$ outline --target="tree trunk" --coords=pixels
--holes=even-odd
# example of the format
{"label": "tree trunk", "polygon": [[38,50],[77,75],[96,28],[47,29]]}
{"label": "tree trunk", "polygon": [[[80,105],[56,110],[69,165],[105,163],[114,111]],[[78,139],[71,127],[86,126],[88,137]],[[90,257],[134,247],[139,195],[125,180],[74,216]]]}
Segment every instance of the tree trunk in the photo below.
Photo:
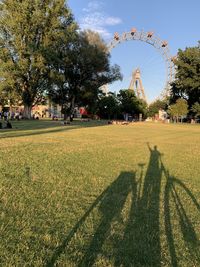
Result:
{"label": "tree trunk", "polygon": [[61,113],[64,115],[63,120],[66,121],[68,116],[66,109],[67,108],[63,105],[65,104],[61,104]]}
{"label": "tree trunk", "polygon": [[23,118],[24,117],[26,119],[31,119],[31,115],[32,105],[31,106],[24,104]]}
{"label": "tree trunk", "polygon": [[70,120],[73,121],[73,117],[75,105],[75,97],[74,95],[71,101],[70,114]]}
{"label": "tree trunk", "polygon": [[72,99],[71,104],[71,109],[72,115],[74,113],[75,103],[75,95]]}
{"label": "tree trunk", "polygon": [[66,121],[68,116],[67,115],[66,111],[64,114],[64,121]]}

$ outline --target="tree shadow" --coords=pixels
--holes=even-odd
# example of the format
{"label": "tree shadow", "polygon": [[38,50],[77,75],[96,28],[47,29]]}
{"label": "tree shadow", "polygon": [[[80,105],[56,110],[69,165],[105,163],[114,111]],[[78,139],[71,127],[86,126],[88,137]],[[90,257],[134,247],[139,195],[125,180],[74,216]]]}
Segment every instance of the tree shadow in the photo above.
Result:
{"label": "tree shadow", "polygon": [[[106,258],[104,244],[109,241],[109,245],[106,249],[113,248],[111,254],[112,262],[112,266],[121,267],[138,266],[158,267],[162,266],[163,258],[161,246],[161,234],[166,236],[168,251],[164,251],[168,254],[168,261],[171,260],[171,266],[179,266],[180,255],[177,257],[177,241],[174,235],[173,222],[172,214],[176,212],[181,229],[179,234],[184,241],[185,245],[190,253],[190,257],[195,259],[197,263],[199,259],[199,241],[192,221],[186,211],[185,203],[180,192],[184,192],[199,213],[200,207],[195,197],[189,189],[185,186],[183,182],[176,178],[171,176],[164,166],[162,159],[163,154],[161,154],[157,147],[152,148],[148,145],[150,156],[146,172],[144,175],[144,163],[138,164],[140,171],[136,172],[122,172],[117,178],[94,202],[83,216],[76,224],[62,243],[54,252],[46,266],[55,266],[57,261],[66,251],[71,246],[71,242],[76,236],[92,212],[96,209],[100,215],[98,222],[94,221],[95,225],[93,234],[90,233],[90,239],[83,244],[78,246],[82,252],[76,254],[78,257],[71,259],[79,267],[83,267],[94,266],[99,257]],[[123,221],[123,231],[117,236],[117,240],[110,238],[113,222],[119,222],[126,203],[130,195],[130,208],[126,210],[127,216],[127,220]],[[162,198],[164,201],[164,217],[161,217]],[[161,220],[165,222],[161,232]],[[164,191],[161,184],[165,184]],[[173,213],[172,211],[172,201],[173,202]]]}
{"label": "tree shadow", "polygon": [[77,121],[72,122],[70,125],[63,125],[62,126],[61,121],[57,121],[43,120],[39,121],[35,120],[36,121],[24,121],[14,122],[13,125],[13,129],[1,129],[0,132],[0,138],[13,138],[29,136],[40,135],[51,133],[63,132],[71,130],[80,128],[95,127],[103,126],[107,125],[106,121],[91,121],[87,122]]}

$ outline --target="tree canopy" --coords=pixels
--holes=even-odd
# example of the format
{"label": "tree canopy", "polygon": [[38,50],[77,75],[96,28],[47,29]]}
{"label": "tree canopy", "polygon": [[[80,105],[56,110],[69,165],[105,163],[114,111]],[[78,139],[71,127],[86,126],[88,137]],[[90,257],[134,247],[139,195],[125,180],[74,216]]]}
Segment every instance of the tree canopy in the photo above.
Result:
{"label": "tree canopy", "polygon": [[49,60],[51,53],[60,41],[67,43],[67,38],[77,28],[72,15],[64,0],[50,0],[46,1],[28,0],[21,1],[15,0],[2,0],[0,6],[0,10],[1,14],[0,19],[0,61],[1,65],[0,72],[1,77],[0,88],[1,92],[10,88],[16,91],[22,99],[25,109],[25,116],[30,118],[30,112],[33,105],[40,101],[44,93],[48,86],[49,82],[48,76],[49,72]]}
{"label": "tree canopy", "polygon": [[195,118],[196,118],[200,117],[200,103],[196,102],[195,102],[192,107],[191,110],[194,114]]}
{"label": "tree canopy", "polygon": [[176,78],[174,82],[172,83],[171,96],[171,103],[175,103],[178,98],[183,98],[187,100],[190,107],[196,102],[200,103],[200,43],[195,47],[187,48],[184,50],[179,50],[177,57],[178,58],[174,61],[176,68]]}
{"label": "tree canopy", "polygon": [[50,93],[51,98],[57,95],[61,101],[59,104],[65,105],[65,109],[72,113],[76,104],[87,106],[91,106],[93,102],[97,101],[101,86],[105,84],[110,83],[121,78],[120,68],[117,65],[111,66],[109,61],[110,55],[107,50],[106,44],[104,42],[97,33],[90,31],[85,31],[80,33],[73,39],[73,46],[68,49],[62,49],[59,54],[60,60],[52,62],[53,70],[55,76],[58,77],[52,85]]}
{"label": "tree canopy", "polygon": [[148,116],[151,117],[152,117],[159,113],[159,110],[166,110],[167,108],[168,103],[168,99],[166,98],[164,99],[158,99],[151,103],[148,108]]}
{"label": "tree canopy", "polygon": [[117,119],[120,114],[120,110],[119,101],[117,97],[114,93],[110,93],[106,96],[102,96],[99,100],[97,106],[97,112],[100,117],[100,118],[111,119]]}
{"label": "tree canopy", "polygon": [[120,90],[118,96],[119,101],[120,105],[121,112],[126,113],[127,113],[133,116],[135,115],[139,115],[140,113],[146,116],[147,107],[147,103],[141,99],[137,98],[134,91],[130,89],[126,89],[124,90]]}
{"label": "tree canopy", "polygon": [[171,104],[168,111],[169,113],[173,119],[178,121],[179,119],[180,117],[182,122],[183,116],[186,116],[188,112],[188,105],[186,100],[184,99],[177,99],[176,103],[172,105]]}

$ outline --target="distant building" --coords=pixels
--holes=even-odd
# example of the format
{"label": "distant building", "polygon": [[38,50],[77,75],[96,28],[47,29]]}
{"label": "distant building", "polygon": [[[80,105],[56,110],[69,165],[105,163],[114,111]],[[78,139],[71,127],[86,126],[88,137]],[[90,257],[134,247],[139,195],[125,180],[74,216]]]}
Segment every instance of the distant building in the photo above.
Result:
{"label": "distant building", "polygon": [[158,115],[158,120],[162,120],[163,121],[167,119],[167,115],[168,116],[166,111],[160,109]]}

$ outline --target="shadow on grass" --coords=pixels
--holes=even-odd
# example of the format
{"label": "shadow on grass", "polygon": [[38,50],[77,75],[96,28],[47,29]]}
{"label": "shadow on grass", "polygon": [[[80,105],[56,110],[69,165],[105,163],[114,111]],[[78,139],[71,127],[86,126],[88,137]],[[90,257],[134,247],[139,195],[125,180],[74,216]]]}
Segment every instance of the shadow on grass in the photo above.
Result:
{"label": "shadow on grass", "polygon": [[[142,172],[139,180],[137,183],[137,191],[133,195],[132,203],[127,224],[125,229],[123,238],[121,242],[115,258],[115,266],[161,266],[161,254],[160,235],[159,212],[161,184],[162,171],[159,164],[161,155],[156,146],[152,149],[149,145],[150,157],[145,177],[142,177]],[[137,198],[134,198],[136,194]]]}
{"label": "shadow on grass", "polygon": [[175,267],[180,266],[178,263],[174,235],[174,231],[172,225],[173,218],[171,215],[171,211],[172,209],[170,203],[170,199],[174,203],[175,207],[179,220],[179,224],[180,226],[182,239],[184,240],[185,246],[189,252],[191,259],[195,260],[196,262],[200,262],[200,241],[199,241],[192,222],[190,218],[187,214],[185,206],[181,196],[179,192],[184,192],[191,202],[196,209],[200,212],[200,206],[196,199],[190,190],[185,186],[183,182],[176,178],[172,176],[170,176],[168,171],[167,171],[164,166],[161,162],[162,169],[165,174],[167,181],[166,181],[164,197],[164,204],[165,224],[165,228],[168,245],[171,258],[171,265]]}
{"label": "shadow on grass", "polygon": [[[191,257],[198,261],[199,259],[199,242],[194,228],[192,222],[186,212],[181,196],[176,187],[180,190],[184,191],[198,211],[200,211],[200,206],[192,193],[180,180],[169,175],[169,172],[166,170],[162,161],[162,155],[158,150],[156,145],[153,149],[148,145],[150,157],[145,176],[144,173],[144,163],[138,164],[140,171],[136,180],[136,172],[122,172],[117,178],[94,202],[83,216],[76,224],[62,243],[54,252],[46,266],[55,266],[60,257],[69,250],[68,257],[80,267],[94,266],[99,256],[112,260],[114,266],[118,267],[123,266],[127,267],[136,266],[150,266],[158,267],[162,265],[161,248],[161,239],[160,220],[164,219],[166,237],[168,248],[168,254],[171,261],[171,266],[179,266],[178,261],[171,212],[171,202],[173,202],[180,226],[181,232],[181,238],[183,239]],[[82,230],[83,225],[95,210],[99,211],[100,219],[95,226],[88,242],[87,234],[83,234],[86,238],[86,245],[79,242],[73,247],[72,240],[77,238]],[[163,178],[165,183],[164,193],[164,218],[160,218],[161,194],[161,184]],[[115,239],[113,236],[113,222],[119,222],[122,221],[123,230]],[[121,220],[123,210],[128,200],[131,195],[130,206],[128,213],[128,219],[125,221]],[[79,248],[79,257],[75,256],[70,257],[70,253]],[[110,246],[104,247],[107,241]]]}
{"label": "shadow on grass", "polygon": [[103,126],[107,125],[107,121],[94,121],[84,122],[76,120],[69,125],[62,125],[62,121],[38,120],[40,121],[34,120],[29,121],[23,120],[21,121],[16,121],[12,122],[13,126],[13,129],[1,129],[0,132],[0,138],[12,138],[28,136],[43,134],[61,132],[80,128],[93,127]]}
{"label": "shadow on grass", "polygon": [[99,208],[102,214],[102,219],[95,234],[88,250],[85,255],[83,261],[90,266],[95,260],[108,232],[110,231],[111,222],[114,217],[119,215],[122,209],[127,197],[128,193],[132,190],[135,185],[135,174],[130,172],[122,172],[116,180],[98,197],[88,210],[72,229],[60,247],[57,248],[53,255],[51,259],[47,264],[47,266],[53,266],[58,258],[63,252],[79,229],[93,210],[99,205]]}

